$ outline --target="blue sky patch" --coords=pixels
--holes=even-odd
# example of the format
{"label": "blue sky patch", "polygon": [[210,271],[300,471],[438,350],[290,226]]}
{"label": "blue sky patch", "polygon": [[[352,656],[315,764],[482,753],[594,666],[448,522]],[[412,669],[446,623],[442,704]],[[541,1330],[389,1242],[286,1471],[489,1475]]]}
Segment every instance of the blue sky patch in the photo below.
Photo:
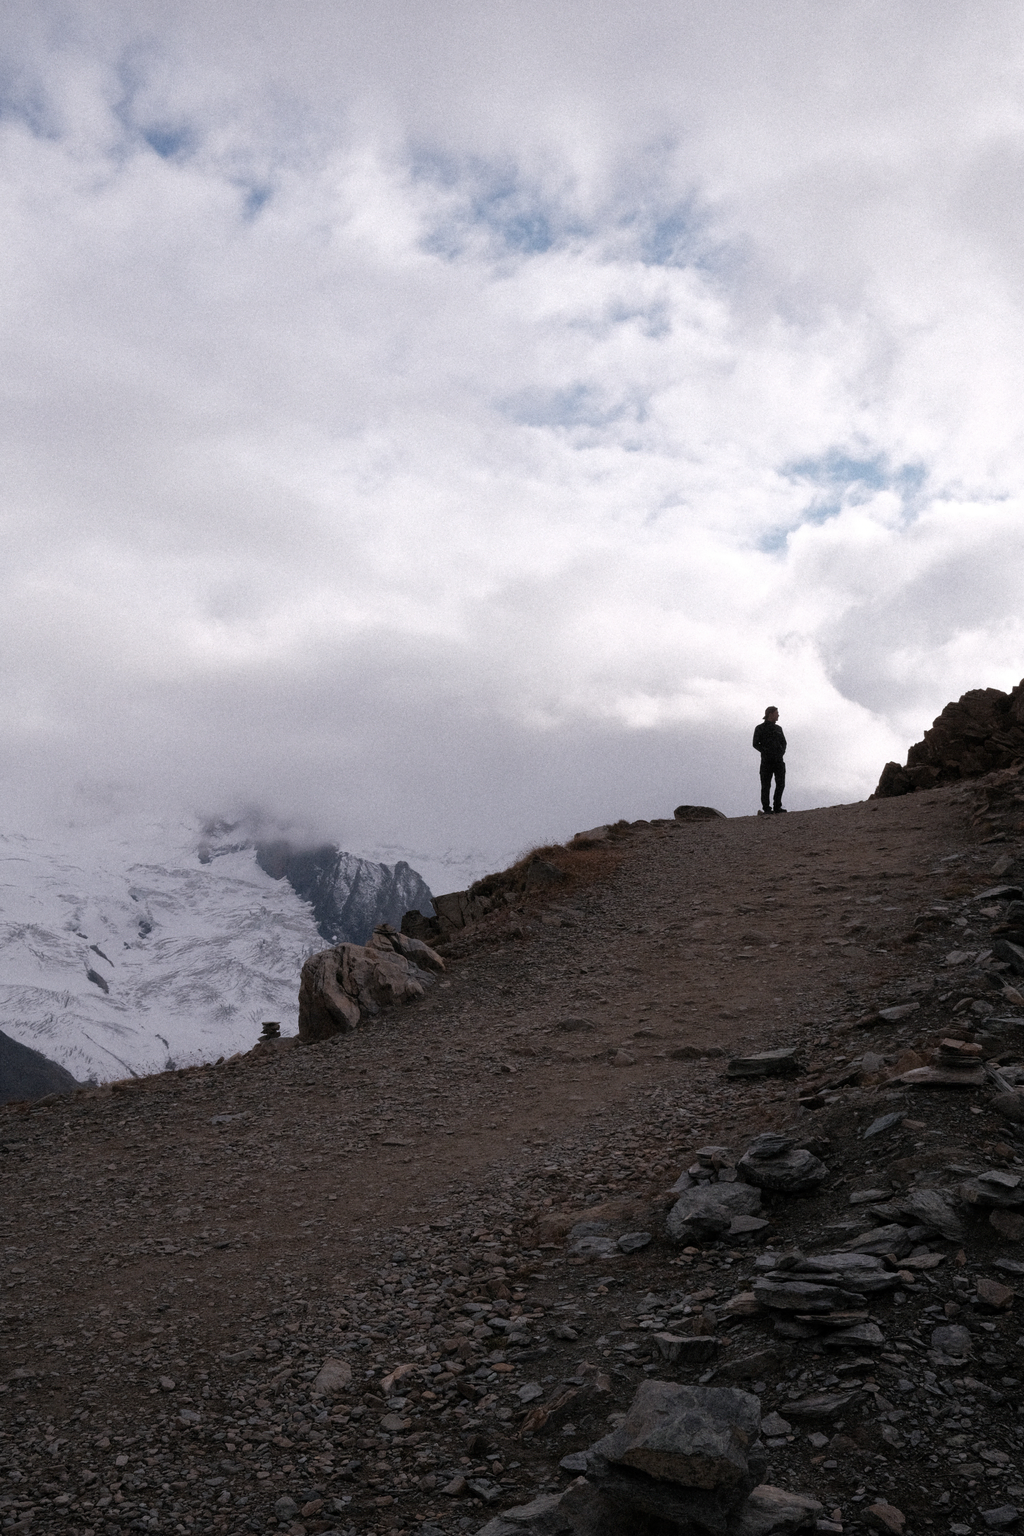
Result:
{"label": "blue sky patch", "polygon": [[788,480],[806,487],[808,494],[807,504],[794,524],[774,527],[759,539],[757,547],[765,552],[774,553],[785,549],[794,527],[808,524],[821,525],[837,515],[846,507],[865,503],[881,491],[889,491],[901,498],[907,515],[915,509],[927,476],[925,466],[914,462],[893,466],[886,455],[855,456],[844,449],[834,448],[819,456],[790,462],[779,471]]}
{"label": "blue sky patch", "polygon": [[548,428],[603,427],[624,417],[637,418],[636,408],[625,402],[610,403],[604,394],[583,382],[561,389],[535,389],[522,391],[498,403],[499,407],[511,419],[523,425]]}

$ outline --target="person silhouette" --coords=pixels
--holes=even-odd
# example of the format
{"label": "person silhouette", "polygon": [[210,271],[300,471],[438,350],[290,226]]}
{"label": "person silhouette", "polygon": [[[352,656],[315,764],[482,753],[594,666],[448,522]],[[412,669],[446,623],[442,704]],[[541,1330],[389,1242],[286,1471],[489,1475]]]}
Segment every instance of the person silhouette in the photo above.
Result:
{"label": "person silhouette", "polygon": [[[784,809],[781,802],[786,780],[786,771],[784,757],[787,745],[785,734],[778,724],[779,712],[775,706],[770,706],[765,710],[763,722],[756,727],[753,736],[753,746],[760,754],[761,814],[783,813]],[[774,804],[769,804],[773,777],[774,781]]]}

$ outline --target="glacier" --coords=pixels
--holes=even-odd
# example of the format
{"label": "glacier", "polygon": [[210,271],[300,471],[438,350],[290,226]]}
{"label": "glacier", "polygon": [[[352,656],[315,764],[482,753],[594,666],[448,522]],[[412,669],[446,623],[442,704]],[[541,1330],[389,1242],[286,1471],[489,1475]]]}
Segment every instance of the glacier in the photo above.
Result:
{"label": "glacier", "polygon": [[12,832],[0,835],[0,1030],[66,1068],[78,1081],[104,1081],[217,1059],[254,1045],[263,1020],[279,1020],[285,1035],[296,1030],[299,976],[304,959],[330,942],[365,940],[376,921],[394,921],[402,903],[430,912],[430,891],[410,866],[375,864],[325,844],[307,853],[279,839],[262,840],[247,823],[182,818],[168,820],[120,818],[105,825],[63,827],[49,835]]}

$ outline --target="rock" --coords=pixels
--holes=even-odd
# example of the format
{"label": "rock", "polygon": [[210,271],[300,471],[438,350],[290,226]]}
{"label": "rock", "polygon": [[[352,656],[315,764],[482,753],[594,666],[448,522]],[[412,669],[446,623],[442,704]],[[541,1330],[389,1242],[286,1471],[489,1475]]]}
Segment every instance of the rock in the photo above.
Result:
{"label": "rock", "polygon": [[295,1500],[286,1494],[277,1499],[274,1505],[274,1511],[277,1518],[281,1522],[290,1520],[297,1516],[299,1511],[299,1506]]}
{"label": "rock", "polygon": [[871,798],[882,798],[895,797],[911,793],[916,786],[900,764],[890,761],[885,764],[881,773],[879,782]]}
{"label": "rock", "polygon": [[989,1216],[989,1223],[1002,1237],[1014,1242],[1024,1242],[1024,1216],[1009,1212],[997,1210],[992,1210]]}
{"label": "rock", "polygon": [[652,1234],[648,1232],[628,1232],[618,1238],[617,1243],[618,1248],[624,1253],[630,1253],[638,1251],[649,1245],[652,1240]]}
{"label": "rock", "polygon": [[611,827],[608,823],[603,825],[574,834],[570,842],[577,847],[591,847],[608,841],[611,833]]}
{"label": "rock", "polygon": [[968,1179],[958,1186],[958,1195],[967,1205],[1002,1209],[1017,1209],[1024,1208],[1024,1185],[1007,1188],[982,1177]]}
{"label": "rock", "polygon": [[780,1048],[730,1060],[727,1069],[727,1076],[731,1078],[744,1077],[795,1076],[801,1069],[799,1055],[799,1047]]}
{"label": "rock", "polygon": [[[750,1381],[757,1382],[782,1367],[788,1357],[790,1348],[787,1344],[759,1350],[737,1359],[727,1361],[718,1368],[715,1378],[717,1382],[728,1381]],[[764,1433],[776,1433],[769,1430]]]}
{"label": "rock", "polygon": [[976,777],[1010,767],[1024,752],[1024,733],[1020,713],[1024,683],[1007,694],[995,688],[971,690],[945,707],[921,740],[909,749],[906,767],[891,763],[886,765],[872,799],[929,788],[939,784]]}
{"label": "rock", "polygon": [[889,1023],[897,1023],[912,1015],[920,1006],[919,1002],[914,1001],[882,1009],[878,1013],[878,1017],[882,1020]]}
{"label": "rock", "polygon": [[595,1027],[594,1023],[588,1019],[576,1017],[570,1017],[558,1021],[555,1027],[559,1030],[567,1033],[586,1032],[593,1031]]}
{"label": "rock", "polygon": [[607,1496],[584,1477],[578,1477],[566,1490],[561,1499],[559,1512],[568,1520],[573,1536],[618,1536],[621,1529],[622,1512]]}
{"label": "rock", "polygon": [[732,1388],[704,1388],[650,1380],[640,1385],[621,1425],[591,1447],[591,1453],[606,1461],[685,1488],[729,1491],[741,1497],[751,1488],[750,1454],[757,1442],[760,1430],[760,1403],[754,1395]]}
{"label": "rock", "polygon": [[1003,1530],[1014,1524],[1019,1519],[1019,1512],[1016,1506],[1010,1505],[1003,1505],[987,1511],[979,1511],[980,1517],[988,1528],[998,1530]]}
{"label": "rock", "polygon": [[325,1039],[355,1027],[364,1013],[374,1016],[384,1007],[413,1001],[423,996],[435,973],[445,970],[443,959],[421,941],[403,934],[386,924],[379,924],[365,946],[344,943],[311,956],[302,967],[299,996],[299,1038],[304,1041]]}
{"label": "rock", "polygon": [[583,1258],[607,1260],[620,1257],[622,1252],[614,1239],[598,1235],[588,1235],[579,1238],[568,1247],[570,1255]]}
{"label": "rock", "polygon": [[468,1483],[466,1478],[460,1474],[456,1474],[441,1490],[442,1493],[450,1497],[462,1497],[468,1490]]}
{"label": "rock", "polygon": [[715,1184],[698,1185],[684,1192],[670,1210],[666,1219],[667,1235],[676,1242],[689,1243],[693,1238],[714,1237],[728,1230],[734,1217],[754,1215],[761,1205],[760,1191],[748,1184]]}
{"label": "rock", "polygon": [[873,1121],[863,1133],[863,1139],[867,1139],[884,1133],[902,1123],[905,1117],[905,1112],[900,1111],[886,1114]]}
{"label": "rock", "polygon": [[727,1231],[727,1236],[734,1237],[751,1236],[765,1229],[769,1224],[768,1219],[750,1216],[738,1216],[733,1218]]}
{"label": "rock", "polygon": [[170,1392],[176,1390],[176,1384],[174,1380],[167,1376],[161,1376],[158,1382],[159,1390],[166,1392]]}
{"label": "rock", "polygon": [[858,1394],[853,1392],[813,1394],[785,1404],[786,1412],[790,1418],[809,1420],[834,1418],[839,1416],[855,1399]]}
{"label": "rock", "polygon": [[879,1348],[884,1345],[885,1339],[878,1325],[872,1322],[864,1322],[830,1333],[823,1341],[826,1348]]}
{"label": "rock", "polygon": [[905,1228],[898,1224],[891,1224],[867,1232],[851,1239],[841,1246],[844,1250],[879,1256],[886,1256],[892,1253],[898,1258],[908,1253],[914,1245]]}
{"label": "rock", "polygon": [[872,1206],[872,1212],[884,1220],[890,1220],[894,1217],[911,1220],[938,1233],[951,1241],[962,1241],[965,1236],[965,1228],[951,1197],[943,1191],[928,1189],[913,1189],[891,1201]]}
{"label": "rock", "polygon": [[993,943],[992,950],[993,956],[998,960],[1007,962],[1011,971],[1016,975],[1024,975],[1024,947],[1005,939],[998,939]]}
{"label": "rock", "polygon": [[717,819],[726,819],[725,814],[711,807],[684,804],[676,807],[673,814],[675,820],[684,822],[707,821]]}
{"label": "rock", "polygon": [[496,1516],[480,1529],[478,1536],[560,1536],[571,1529],[567,1516],[560,1508],[562,1494],[542,1494],[525,1504],[515,1506]]}
{"label": "rock", "polygon": [[933,1329],[930,1338],[931,1347],[938,1352],[957,1358],[969,1357],[973,1352],[972,1336],[967,1328],[958,1324],[949,1324]]}
{"label": "rock", "polygon": [[791,1139],[769,1132],[756,1137],[739,1161],[737,1167],[748,1182],[772,1191],[793,1194],[803,1193],[814,1188],[827,1177],[828,1171],[825,1165],[807,1149],[797,1147]]}
{"label": "rock", "polygon": [[748,1497],[735,1518],[735,1523],[731,1528],[731,1536],[771,1536],[771,1533],[799,1530],[813,1526],[823,1507],[818,1501],[808,1496],[792,1493],[770,1485],[763,1484],[756,1487]]}
{"label": "rock", "polygon": [[773,1437],[784,1436],[792,1432],[792,1425],[776,1412],[772,1412],[762,1418],[761,1431],[763,1435]]}
{"label": "rock", "polygon": [[905,1515],[896,1507],[883,1502],[878,1502],[865,1508],[861,1514],[865,1523],[875,1530],[885,1533],[885,1536],[902,1536],[906,1521]]}
{"label": "rock", "polygon": [[839,1251],[797,1259],[789,1273],[795,1276],[828,1277],[838,1281],[849,1289],[863,1293],[870,1293],[880,1288],[888,1288],[894,1280],[891,1273],[885,1269],[876,1256],[856,1251]]}
{"label": "rock", "polygon": [[856,1296],[850,1296],[830,1285],[826,1285],[803,1279],[785,1279],[772,1276],[754,1281],[753,1294],[759,1303],[774,1310],[790,1311],[800,1313],[825,1313],[833,1311],[841,1302],[857,1300]]}
{"label": "rock", "polygon": [[329,1357],[324,1362],[311,1385],[310,1390],[312,1395],[332,1395],[349,1387],[352,1380],[352,1369],[349,1363]]}
{"label": "rock", "polygon": [[976,1290],[979,1301],[985,1306],[998,1310],[1003,1310],[1011,1307],[1016,1294],[1012,1288],[997,1281],[985,1278],[980,1278],[977,1283]]}
{"label": "rock", "polygon": [[630,1053],[622,1049],[618,1049],[611,1054],[610,1059],[610,1064],[614,1067],[630,1067],[636,1064],[636,1057]]}
{"label": "rock", "polygon": [[522,1403],[525,1404],[543,1397],[544,1395],[544,1387],[538,1382],[535,1381],[525,1384],[517,1390],[517,1395]]}
{"label": "rock", "polygon": [[997,1094],[990,1100],[990,1107],[1004,1118],[1017,1123],[1024,1121],[1024,1094],[1019,1091]]}
{"label": "rock", "polygon": [[946,1088],[963,1089],[979,1088],[984,1086],[986,1081],[984,1070],[981,1066],[971,1069],[961,1069],[932,1066],[926,1066],[913,1069],[900,1075],[896,1080],[910,1087],[922,1089],[942,1089]]}
{"label": "rock", "polygon": [[669,1363],[691,1366],[705,1364],[717,1354],[721,1347],[719,1339],[710,1336],[678,1335],[667,1332],[653,1334],[653,1340],[662,1359]]}
{"label": "rock", "polygon": [[531,859],[526,867],[524,882],[527,890],[552,886],[564,882],[568,877],[566,872],[550,861],[538,856]]}

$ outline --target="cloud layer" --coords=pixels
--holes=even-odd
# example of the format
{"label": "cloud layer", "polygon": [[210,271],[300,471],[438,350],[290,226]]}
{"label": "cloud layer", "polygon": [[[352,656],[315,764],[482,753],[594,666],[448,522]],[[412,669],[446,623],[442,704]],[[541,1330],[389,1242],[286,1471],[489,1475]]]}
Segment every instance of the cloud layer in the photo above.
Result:
{"label": "cloud layer", "polygon": [[0,763],[11,804],[40,809],[142,800],[217,809],[254,804],[367,852],[417,856],[436,882],[609,817],[665,814],[682,799],[741,813],[757,805],[751,728],[773,701],[791,740],[791,806],[860,798],[951,697],[972,686],[1012,686],[1024,672],[1021,217],[1024,57],[1007,8],[911,4],[823,7],[410,4],[154,6],[9,4],[0,74],[2,369],[0,509],[4,530]]}

